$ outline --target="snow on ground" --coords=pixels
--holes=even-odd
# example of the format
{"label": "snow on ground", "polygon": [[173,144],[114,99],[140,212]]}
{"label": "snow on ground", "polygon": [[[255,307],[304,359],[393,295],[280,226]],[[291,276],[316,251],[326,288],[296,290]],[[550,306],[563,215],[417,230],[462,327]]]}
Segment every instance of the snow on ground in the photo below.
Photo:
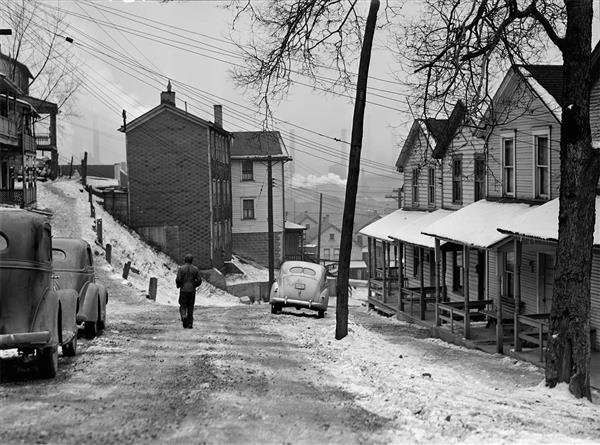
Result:
{"label": "snow on ground", "polygon": [[[179,290],[175,287],[175,277],[177,266],[169,257],[149,246],[135,233],[128,230],[103,209],[94,195],[96,218],[102,218],[103,234],[103,244],[110,243],[112,247],[112,266],[105,262],[101,247],[95,243],[96,233],[93,228],[94,222],[90,215],[90,205],[88,199],[88,194],[77,180],[60,179],[54,182],[38,183],[38,208],[49,208],[55,212],[52,224],[53,236],[80,237],[88,241],[98,255],[100,267],[104,267],[113,272],[115,278],[121,278],[126,285],[135,287],[145,295],[148,290],[150,277],[157,277],[157,302],[163,304],[178,305]],[[197,292],[196,305],[227,306],[239,304],[239,299],[219,289],[204,281]],[[129,260],[139,273],[130,273],[127,280],[122,279],[123,265]],[[105,185],[96,179],[95,185]],[[65,209],[66,204],[69,208]]]}
{"label": "snow on ground", "polygon": [[226,277],[226,281],[228,285],[248,282],[264,282],[268,281],[268,270],[263,267],[258,267],[250,263],[239,258],[234,255],[232,258],[232,263],[244,273],[240,274],[228,274]]}

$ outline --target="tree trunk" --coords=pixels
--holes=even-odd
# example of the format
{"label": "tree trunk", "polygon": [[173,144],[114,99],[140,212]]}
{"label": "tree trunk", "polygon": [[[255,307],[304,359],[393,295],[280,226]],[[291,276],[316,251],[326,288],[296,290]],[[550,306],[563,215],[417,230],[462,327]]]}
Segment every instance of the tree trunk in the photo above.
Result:
{"label": "tree trunk", "polygon": [[566,0],[568,22],[563,49],[563,92],[560,159],[561,168],[559,226],[557,257],[546,363],[546,384],[551,387],[562,382],[569,382],[569,390],[577,397],[586,397],[591,400],[590,383],[590,282],[595,214],[595,197],[600,165],[598,153],[592,149],[589,110],[592,0],[587,0]]}

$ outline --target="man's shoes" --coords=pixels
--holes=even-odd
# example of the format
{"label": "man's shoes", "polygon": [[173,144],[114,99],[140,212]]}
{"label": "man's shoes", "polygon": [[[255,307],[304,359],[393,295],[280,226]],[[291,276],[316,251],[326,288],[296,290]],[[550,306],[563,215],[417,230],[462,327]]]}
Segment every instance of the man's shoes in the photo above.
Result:
{"label": "man's shoes", "polygon": [[193,329],[193,328],[192,324],[187,324],[189,325],[185,326],[187,329]]}
{"label": "man's shoes", "polygon": [[188,328],[188,320],[186,319],[182,319],[182,324],[183,328]]}

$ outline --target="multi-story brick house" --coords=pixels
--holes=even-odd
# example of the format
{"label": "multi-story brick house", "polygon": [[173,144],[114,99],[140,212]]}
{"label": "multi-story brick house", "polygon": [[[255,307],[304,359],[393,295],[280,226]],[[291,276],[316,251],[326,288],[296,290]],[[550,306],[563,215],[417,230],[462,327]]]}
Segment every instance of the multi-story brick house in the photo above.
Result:
{"label": "multi-story brick house", "polygon": [[267,163],[271,160],[273,184],[273,226],[275,251],[274,255],[276,266],[283,260],[283,239],[285,215],[284,184],[285,184],[284,163],[291,160],[279,132],[275,131],[257,131],[255,132],[234,132],[231,151],[232,199],[233,210],[232,239],[234,253],[254,260],[263,265],[268,265],[268,198]]}
{"label": "multi-story brick house", "polygon": [[[32,76],[27,66],[5,55],[0,52],[0,203],[6,203],[24,206],[33,205],[36,200],[35,170],[36,142],[35,124],[41,114],[50,114],[50,125],[51,133],[48,138],[52,137],[56,148],[56,118],[57,108],[56,104],[29,96],[29,80]],[[45,136],[39,140],[41,146],[46,140]],[[55,149],[53,159],[57,160],[57,154]],[[17,181],[18,177],[23,180]]]}
{"label": "multi-story brick house", "polygon": [[232,217],[230,150],[232,135],[222,128],[222,108],[217,104],[214,108],[214,122],[209,122],[176,107],[175,94],[168,83],[167,91],[161,93],[160,104],[122,127],[121,131],[125,132],[129,183],[129,224],[143,237],[180,263],[186,253],[192,253],[199,268],[220,268],[231,259],[232,245],[231,227]]}

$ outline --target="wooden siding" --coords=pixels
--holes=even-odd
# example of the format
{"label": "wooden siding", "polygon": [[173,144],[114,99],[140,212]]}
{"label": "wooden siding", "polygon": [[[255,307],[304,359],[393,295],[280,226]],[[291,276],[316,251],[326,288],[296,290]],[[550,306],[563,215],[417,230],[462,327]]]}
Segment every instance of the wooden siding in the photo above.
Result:
{"label": "wooden siding", "polygon": [[[267,162],[254,162],[254,181],[241,181],[241,160],[232,160],[231,166],[232,188],[232,233],[248,233],[267,232],[268,217]],[[275,184],[273,191],[273,217],[274,231],[280,233],[283,229],[282,225],[283,219],[283,199],[282,188],[283,180],[280,162],[273,162],[272,173]],[[242,202],[244,198],[255,200],[254,206],[255,220],[242,220]]]}
{"label": "wooden siding", "polygon": [[[472,135],[470,128],[461,127],[461,129],[452,141],[447,153],[443,160],[442,169],[443,196],[442,207],[447,209],[455,210],[474,202],[475,154],[484,154],[484,141]],[[462,159],[462,203],[452,203],[452,161],[454,155],[461,155]]]}
{"label": "wooden siding", "polygon": [[591,281],[591,321],[590,319],[591,328],[596,329],[596,334],[592,339],[593,343],[592,346],[596,351],[600,350],[600,250],[595,249],[594,252],[592,264]]}
{"label": "wooden siding", "polygon": [[[441,179],[439,166],[439,162],[431,157],[431,148],[427,148],[427,142],[422,134],[415,139],[415,144],[412,150],[404,168],[404,191],[403,208],[418,208],[424,210],[432,210],[439,207],[441,200],[441,189],[440,185]],[[436,168],[436,175],[435,204],[431,206],[428,202],[428,167]],[[418,200],[413,203],[412,193],[413,169],[419,170],[418,183]]]}
{"label": "wooden siding", "polygon": [[596,141],[600,141],[600,81],[595,83],[592,87],[590,97],[590,121],[592,133],[592,139]]}
{"label": "wooden siding", "polygon": [[[503,135],[514,135],[515,169],[515,197],[519,199],[535,199],[534,142],[534,132],[548,129],[550,156],[550,195],[548,199],[558,198],[558,189],[560,178],[560,125],[543,103],[528,90],[519,90],[519,94],[528,95],[528,112],[519,107],[507,112],[508,116],[502,121],[511,123],[496,126],[488,137],[488,176],[487,183],[488,197],[501,197],[503,193],[503,186],[502,139]],[[514,89],[506,92],[506,94],[514,93]]]}

